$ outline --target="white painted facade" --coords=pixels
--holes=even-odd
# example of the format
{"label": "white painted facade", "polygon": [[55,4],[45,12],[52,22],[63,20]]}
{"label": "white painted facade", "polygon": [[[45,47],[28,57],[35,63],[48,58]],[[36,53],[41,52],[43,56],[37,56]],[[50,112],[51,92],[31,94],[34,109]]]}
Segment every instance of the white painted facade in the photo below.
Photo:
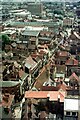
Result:
{"label": "white painted facade", "polygon": [[78,99],[74,98],[68,98],[64,100],[64,111],[79,111],[80,109],[80,99],[76,98]]}

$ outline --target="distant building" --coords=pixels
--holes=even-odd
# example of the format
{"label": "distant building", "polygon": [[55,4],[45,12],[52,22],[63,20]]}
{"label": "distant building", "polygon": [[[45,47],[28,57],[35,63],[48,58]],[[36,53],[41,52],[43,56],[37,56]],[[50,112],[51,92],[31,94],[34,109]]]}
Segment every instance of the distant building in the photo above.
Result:
{"label": "distant building", "polygon": [[15,39],[16,37],[16,31],[14,30],[4,30],[6,31],[2,31],[1,34],[3,34],[8,35],[11,39]]}
{"label": "distant building", "polygon": [[28,49],[33,51],[34,50],[35,50],[38,44],[38,39],[39,31],[25,30],[25,31],[21,33],[20,37],[20,41],[23,41],[24,44],[27,44]]}
{"label": "distant building", "polygon": [[73,25],[73,21],[75,21],[71,18],[64,18],[63,21],[63,26],[71,27]]}
{"label": "distant building", "polygon": [[73,31],[74,30],[71,30],[71,34],[70,34],[69,38],[68,38],[71,45],[75,45],[80,43],[80,37],[78,33]]}
{"label": "distant building", "polygon": [[78,9],[77,8],[76,13],[79,19],[80,17],[80,9]]}
{"label": "distant building", "polygon": [[38,75],[39,68],[38,67],[38,63],[37,62],[33,60],[31,56],[30,56],[26,58],[24,62],[25,62],[25,67],[24,65],[25,69],[25,73],[29,74],[28,81],[28,86],[31,87],[34,82],[34,78]]}
{"label": "distant building", "polygon": [[31,13],[27,11],[23,11],[21,12],[17,13],[19,12],[15,13],[14,12],[14,16],[17,18],[22,18],[27,19],[30,15],[31,17]]}
{"label": "distant building", "polygon": [[43,5],[40,3],[28,3],[27,10],[31,12],[33,16],[34,15],[41,16],[43,11]]}

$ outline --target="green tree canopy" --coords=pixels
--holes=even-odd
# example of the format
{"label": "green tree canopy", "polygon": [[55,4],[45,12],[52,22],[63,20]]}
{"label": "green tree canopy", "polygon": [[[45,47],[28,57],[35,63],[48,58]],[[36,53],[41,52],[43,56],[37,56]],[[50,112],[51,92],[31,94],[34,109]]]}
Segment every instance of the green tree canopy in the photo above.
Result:
{"label": "green tree canopy", "polygon": [[5,44],[9,44],[10,42],[10,37],[9,39],[8,35],[4,35],[3,33],[2,38],[2,42]]}
{"label": "green tree canopy", "polygon": [[57,14],[60,15],[58,14],[63,15],[63,11],[61,10],[54,10],[54,14]]}
{"label": "green tree canopy", "polygon": [[2,37],[2,50],[6,49],[5,48],[5,45],[10,43],[10,37],[9,39],[8,35],[3,34]]}

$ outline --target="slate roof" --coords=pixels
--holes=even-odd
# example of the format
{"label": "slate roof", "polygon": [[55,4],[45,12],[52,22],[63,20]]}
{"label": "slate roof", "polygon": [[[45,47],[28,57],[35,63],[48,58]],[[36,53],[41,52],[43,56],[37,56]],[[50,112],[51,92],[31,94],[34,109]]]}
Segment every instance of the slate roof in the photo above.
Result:
{"label": "slate roof", "polygon": [[34,31],[28,30],[30,31],[27,30],[23,32],[22,31],[21,35],[30,36],[35,36],[33,37],[37,36],[36,37],[39,35],[39,31]]}

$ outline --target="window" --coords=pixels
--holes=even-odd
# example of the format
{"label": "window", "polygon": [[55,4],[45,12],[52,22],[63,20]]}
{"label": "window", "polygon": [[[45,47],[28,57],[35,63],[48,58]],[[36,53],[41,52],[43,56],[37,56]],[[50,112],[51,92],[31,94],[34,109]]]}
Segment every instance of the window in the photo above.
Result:
{"label": "window", "polygon": [[66,115],[69,116],[70,116],[70,112],[66,112]]}
{"label": "window", "polygon": [[6,88],[5,93],[8,93],[8,90]]}
{"label": "window", "polygon": [[35,45],[35,41],[31,41],[31,44],[34,45]]}
{"label": "window", "polygon": [[72,112],[72,116],[76,116],[76,112]]}

